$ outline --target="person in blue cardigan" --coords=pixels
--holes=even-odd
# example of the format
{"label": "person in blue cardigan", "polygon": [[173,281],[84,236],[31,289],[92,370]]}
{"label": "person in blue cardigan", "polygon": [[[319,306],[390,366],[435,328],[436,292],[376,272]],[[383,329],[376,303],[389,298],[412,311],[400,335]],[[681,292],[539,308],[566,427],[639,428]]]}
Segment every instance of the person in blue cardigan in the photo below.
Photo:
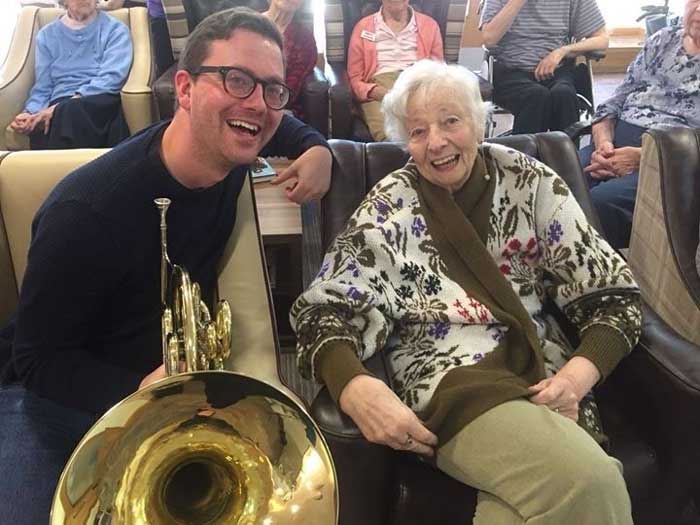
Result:
{"label": "person in blue cardigan", "polygon": [[126,25],[97,9],[97,0],[61,0],[67,13],[38,31],[36,44],[35,81],[24,109],[10,124],[14,132],[29,135],[32,149],[57,149],[112,146],[128,136],[129,132],[121,110],[120,91],[126,80],[132,63],[133,49],[130,33]]}

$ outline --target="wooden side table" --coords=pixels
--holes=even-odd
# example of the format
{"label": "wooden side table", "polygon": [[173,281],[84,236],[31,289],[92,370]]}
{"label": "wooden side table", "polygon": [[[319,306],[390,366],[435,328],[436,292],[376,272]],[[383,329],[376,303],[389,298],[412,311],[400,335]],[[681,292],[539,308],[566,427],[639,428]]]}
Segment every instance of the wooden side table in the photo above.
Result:
{"label": "wooden side table", "polygon": [[[254,193],[264,248],[280,343],[283,349],[295,348],[295,338],[289,322],[289,311],[292,304],[302,291],[302,236],[301,207],[287,198],[284,186],[273,185],[268,182],[259,182],[254,184]],[[289,164],[288,160],[270,159],[270,163],[278,172]]]}

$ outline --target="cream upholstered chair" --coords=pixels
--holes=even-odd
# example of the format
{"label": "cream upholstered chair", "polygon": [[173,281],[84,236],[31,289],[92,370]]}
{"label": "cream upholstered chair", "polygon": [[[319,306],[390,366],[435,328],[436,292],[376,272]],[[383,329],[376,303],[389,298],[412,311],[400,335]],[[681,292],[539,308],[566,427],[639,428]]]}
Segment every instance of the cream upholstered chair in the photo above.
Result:
{"label": "cream upholstered chair", "polygon": [[[8,127],[16,115],[22,111],[34,83],[36,35],[40,29],[61,15],[64,11],[58,8],[41,8],[32,6],[22,8],[10,46],[6,62],[0,68],[0,150],[21,150],[30,148],[28,137],[16,133]],[[151,88],[154,72],[148,19],[146,8],[139,7],[111,11],[107,13],[123,22],[130,28],[134,51],[133,63],[127,80],[121,91],[122,106],[129,129],[132,134],[156,121]]]}
{"label": "cream upholstered chair", "polygon": [[[244,186],[239,198],[236,224],[225,250],[219,273],[219,296],[229,301],[232,311],[233,350],[227,368],[274,384],[299,402],[298,397],[283,384],[278,369],[278,344],[271,298],[265,266],[261,238],[252,188],[249,180]],[[71,150],[0,152],[0,327],[16,310],[19,291],[26,268],[28,251],[31,237],[31,223],[36,212],[55,185],[68,173],[108,151],[107,149],[77,149]],[[153,282],[154,287],[160,286],[160,282]],[[158,213],[154,205],[154,217]]]}

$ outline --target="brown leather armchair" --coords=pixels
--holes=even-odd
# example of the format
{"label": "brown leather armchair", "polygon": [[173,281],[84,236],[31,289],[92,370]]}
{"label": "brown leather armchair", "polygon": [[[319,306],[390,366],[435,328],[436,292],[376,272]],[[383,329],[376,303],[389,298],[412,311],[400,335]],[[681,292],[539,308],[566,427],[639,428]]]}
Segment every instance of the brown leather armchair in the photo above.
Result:
{"label": "brown leather armchair", "polygon": [[[610,438],[612,454],[624,464],[624,475],[632,498],[635,523],[642,525],[672,524],[688,502],[700,460],[700,352],[688,343],[680,342],[658,332],[653,321],[646,318],[642,342],[616,369],[606,382],[596,390],[605,430]],[[313,402],[312,413],[330,444],[336,466],[340,491],[340,525],[430,525],[471,523],[475,507],[475,490],[455,481],[436,469],[419,462],[415,457],[367,442],[353,423],[334,404],[324,388]],[[321,202],[320,243],[324,251],[371,187],[383,176],[404,165],[408,153],[397,144],[383,143],[364,144],[332,139],[331,146],[335,157],[331,188]],[[600,230],[599,222],[592,207],[574,145],[565,134],[557,132],[492,139],[541,159],[564,178],[592,223]],[[374,374],[389,381],[382,355],[365,363]],[[700,206],[695,201],[695,225],[697,229]]]}
{"label": "brown leather armchair", "polygon": [[[644,135],[638,187],[629,252],[629,263],[639,283],[643,299],[644,329],[640,345],[651,355],[660,361],[690,390],[698,391],[697,380],[700,364],[700,277],[695,257],[698,247],[698,233],[700,222],[700,129],[675,128],[663,130],[653,130]],[[700,509],[700,465],[697,459],[693,466],[697,476],[694,494],[696,507]],[[684,408],[669,405],[669,409],[674,411],[677,417],[684,417]],[[694,409],[697,417],[700,407],[696,402]],[[673,356],[668,355],[668,348],[673,348]]]}
{"label": "brown leather armchair", "polygon": [[[245,6],[258,11],[266,10],[269,3],[265,0],[165,0],[164,6],[176,61],[185,43],[187,36],[201,20],[210,14],[232,7]],[[328,94],[329,84],[324,74],[318,66],[305,80],[300,97],[306,122],[328,137],[329,124],[328,115]],[[174,111],[175,94],[174,87],[174,77],[177,70],[176,62],[156,80],[153,86],[159,118],[164,119],[172,118]],[[303,25],[313,26],[311,8],[311,2],[306,1],[296,16],[301,18]]]}
{"label": "brown leather armchair", "polygon": [[[327,74],[330,84],[331,137],[368,142],[373,140],[366,125],[358,113],[349,84],[346,71],[347,53],[350,37],[355,24],[364,16],[378,11],[381,6],[381,0],[327,0],[325,13]],[[440,28],[443,40],[445,60],[453,64],[458,59],[467,5],[467,0],[413,0],[409,3],[419,11],[434,18]],[[480,78],[480,86],[484,100],[491,100],[491,85],[485,80]]]}

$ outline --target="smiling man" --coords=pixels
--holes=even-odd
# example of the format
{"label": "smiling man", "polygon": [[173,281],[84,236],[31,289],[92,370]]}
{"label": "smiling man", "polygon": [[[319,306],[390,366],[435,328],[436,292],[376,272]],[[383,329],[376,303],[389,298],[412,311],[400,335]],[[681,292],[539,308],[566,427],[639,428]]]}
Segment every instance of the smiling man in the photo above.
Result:
{"label": "smiling man", "polygon": [[290,94],[286,86],[281,36],[273,23],[263,16],[241,9],[218,13],[204,20],[193,32],[182,55],[175,83],[179,105],[173,121],[153,126],[65,178],[46,200],[33,221],[33,236],[15,322],[5,333],[14,332],[11,356],[4,370],[0,392],[0,503],[5,521],[16,525],[46,523],[55,484],[74,446],[93,422],[118,400],[164,375],[161,364],[159,215],[153,201],[159,196],[173,200],[168,215],[168,251],[173,260],[184,266],[201,286],[203,299],[211,305],[215,293],[218,263],[235,222],[237,201],[250,163],[261,153],[299,157],[287,172],[299,180],[292,198],[310,198],[326,190],[330,176],[331,156],[324,139],[316,131],[282,112]]}

